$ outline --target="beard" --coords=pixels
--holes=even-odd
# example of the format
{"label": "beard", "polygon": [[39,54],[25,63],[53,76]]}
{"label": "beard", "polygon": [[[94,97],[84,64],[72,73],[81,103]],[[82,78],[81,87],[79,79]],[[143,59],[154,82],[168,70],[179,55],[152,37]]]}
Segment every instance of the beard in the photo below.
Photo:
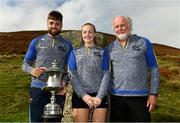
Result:
{"label": "beard", "polygon": [[127,40],[129,35],[129,33],[122,33],[124,34],[119,34],[115,36],[120,40]]}
{"label": "beard", "polygon": [[56,29],[49,29],[48,32],[50,34],[53,36],[56,36],[60,34],[60,30]]}

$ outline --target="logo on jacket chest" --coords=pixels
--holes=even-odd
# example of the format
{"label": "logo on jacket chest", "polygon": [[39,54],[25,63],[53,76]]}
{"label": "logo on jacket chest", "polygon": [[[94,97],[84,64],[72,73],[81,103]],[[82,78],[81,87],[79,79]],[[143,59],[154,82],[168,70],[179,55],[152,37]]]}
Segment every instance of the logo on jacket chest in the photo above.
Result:
{"label": "logo on jacket chest", "polygon": [[133,45],[132,50],[139,51],[143,50],[142,49],[142,47],[138,46],[134,46]]}
{"label": "logo on jacket chest", "polygon": [[60,51],[65,52],[65,47],[61,46],[57,46],[57,50]]}
{"label": "logo on jacket chest", "polygon": [[94,52],[94,56],[96,56],[101,57],[102,55],[102,53],[100,52],[96,52],[98,51]]}

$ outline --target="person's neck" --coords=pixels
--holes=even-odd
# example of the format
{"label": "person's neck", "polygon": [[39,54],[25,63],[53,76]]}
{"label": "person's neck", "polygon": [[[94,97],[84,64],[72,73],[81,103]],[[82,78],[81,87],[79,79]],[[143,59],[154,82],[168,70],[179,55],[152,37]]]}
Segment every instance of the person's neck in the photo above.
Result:
{"label": "person's neck", "polygon": [[94,42],[90,43],[85,43],[85,47],[88,48],[93,48],[95,46]]}
{"label": "person's neck", "polygon": [[121,46],[121,47],[125,48],[127,44],[128,40],[118,40],[118,41]]}
{"label": "person's neck", "polygon": [[57,34],[59,35],[54,36],[49,33],[48,34],[51,38],[55,38],[59,36],[61,34]]}

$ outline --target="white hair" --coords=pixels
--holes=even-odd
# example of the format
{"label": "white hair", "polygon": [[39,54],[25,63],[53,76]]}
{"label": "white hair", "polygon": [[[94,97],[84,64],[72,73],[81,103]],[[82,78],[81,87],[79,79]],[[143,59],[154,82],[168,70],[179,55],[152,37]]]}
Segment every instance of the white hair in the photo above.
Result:
{"label": "white hair", "polygon": [[[123,16],[126,20],[128,23],[129,30],[131,33],[132,29],[132,19],[128,16]],[[113,27],[113,22],[112,24],[112,29]],[[114,20],[116,17],[113,19]]]}
{"label": "white hair", "polygon": [[128,23],[129,29],[131,33],[132,30],[132,19],[130,17],[126,16],[124,16]]}

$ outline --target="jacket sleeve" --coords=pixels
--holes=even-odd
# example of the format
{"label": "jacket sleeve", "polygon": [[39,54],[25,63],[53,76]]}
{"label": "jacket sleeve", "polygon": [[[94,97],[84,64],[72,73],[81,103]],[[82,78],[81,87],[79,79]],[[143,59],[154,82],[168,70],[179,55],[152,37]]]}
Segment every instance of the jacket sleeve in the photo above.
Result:
{"label": "jacket sleeve", "polygon": [[101,83],[97,96],[98,97],[101,99],[107,94],[109,82],[110,80],[110,66],[109,68],[110,64],[109,66],[110,62],[109,57],[107,49],[104,50],[104,51],[102,63],[102,69],[104,74],[102,79]]}
{"label": "jacket sleeve", "polygon": [[68,50],[69,48],[68,53],[65,59],[65,64],[67,65],[68,64],[68,60],[70,56],[70,54],[73,49],[73,47],[70,41],[67,41],[68,48]]}
{"label": "jacket sleeve", "polygon": [[29,74],[31,74],[31,72],[33,68],[32,66],[34,61],[36,58],[36,51],[35,44],[36,40],[33,40],[30,45],[27,52],[23,61],[22,68],[23,71]]}
{"label": "jacket sleeve", "polygon": [[74,49],[70,54],[69,61],[68,62],[68,66],[69,72],[73,73],[72,74],[72,78],[71,82],[72,82],[73,89],[76,93],[78,96],[83,97],[86,93],[83,89],[81,85],[81,83],[77,74],[77,67],[76,60],[74,52]]}
{"label": "jacket sleeve", "polygon": [[[68,60],[70,56],[70,54],[73,49],[72,45],[70,41],[68,41],[66,42],[68,47],[68,51],[67,55],[65,59],[65,65],[64,69],[67,73],[68,69]],[[68,74],[63,75],[63,78],[62,78],[66,84],[69,82],[70,78]]]}
{"label": "jacket sleeve", "polygon": [[160,74],[158,65],[155,53],[153,49],[152,45],[149,40],[146,40],[146,48],[147,46],[146,57],[147,65],[148,69],[150,72],[151,80],[150,78],[151,83],[150,90],[150,94],[157,94],[158,92],[159,86]]}

